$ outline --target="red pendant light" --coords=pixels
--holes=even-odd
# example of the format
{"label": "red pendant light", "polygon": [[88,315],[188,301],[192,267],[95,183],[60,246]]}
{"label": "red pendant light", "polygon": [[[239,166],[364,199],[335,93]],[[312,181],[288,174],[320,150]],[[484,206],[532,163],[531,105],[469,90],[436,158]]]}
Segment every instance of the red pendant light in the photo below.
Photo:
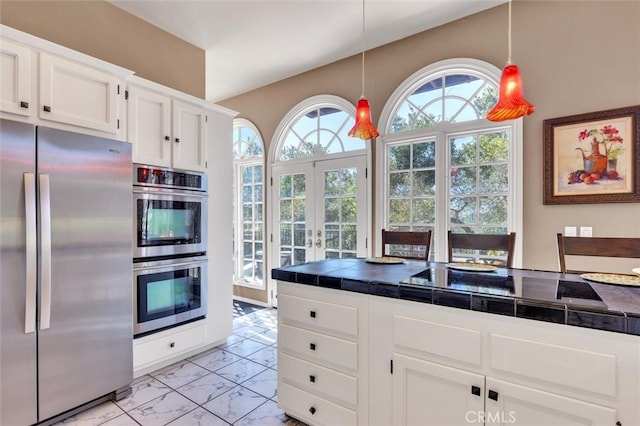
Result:
{"label": "red pendant light", "polygon": [[365,9],[364,0],[363,0],[362,9],[362,79],[362,94],[360,99],[358,102],[356,110],[355,124],[348,134],[350,136],[359,138],[364,140],[368,140],[378,137],[379,133],[371,121],[370,105],[364,94],[364,60],[365,50],[364,45],[365,23]]}
{"label": "red pendant light", "polygon": [[366,140],[375,138],[380,135],[375,126],[371,122],[369,101],[366,98],[362,97],[358,102],[356,110],[356,121],[354,127],[349,131],[348,136],[355,137]]}
{"label": "red pendant light", "polygon": [[523,92],[522,81],[518,67],[511,64],[511,0],[509,0],[508,48],[509,54],[507,64],[503,70],[500,82],[499,94],[499,98],[497,103],[487,115],[487,119],[494,122],[515,119],[532,114],[535,107],[525,100]]}

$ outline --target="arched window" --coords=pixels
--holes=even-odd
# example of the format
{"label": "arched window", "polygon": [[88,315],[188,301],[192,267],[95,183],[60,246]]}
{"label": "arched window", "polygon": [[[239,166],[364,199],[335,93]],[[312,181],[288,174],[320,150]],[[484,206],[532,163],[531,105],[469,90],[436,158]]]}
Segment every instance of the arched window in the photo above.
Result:
{"label": "arched window", "polygon": [[[434,234],[432,259],[446,261],[446,229],[461,233],[505,233],[513,231],[521,234],[521,169],[521,120],[496,123],[488,121],[485,116],[496,102],[500,70],[490,64],[470,59],[454,59],[440,62],[424,68],[407,79],[394,93],[383,109],[381,119],[377,169],[382,171],[377,185],[379,197],[379,227],[394,230],[432,230]],[[463,253],[469,258],[480,262],[486,253]],[[516,262],[520,261],[520,250],[516,250]]]}
{"label": "arched window", "polygon": [[280,138],[275,155],[275,162],[323,157],[329,154],[338,154],[366,149],[365,141],[347,136],[353,122],[353,115],[347,108],[353,109],[353,105],[347,104],[342,108],[342,100],[334,97],[324,97],[320,96],[311,98],[299,106],[285,119],[281,125],[282,136]]}
{"label": "arched window", "polygon": [[263,141],[256,127],[246,119],[234,119],[234,140],[233,144],[234,162],[234,205],[235,209],[234,234],[234,284],[263,288],[264,266],[264,202]]}

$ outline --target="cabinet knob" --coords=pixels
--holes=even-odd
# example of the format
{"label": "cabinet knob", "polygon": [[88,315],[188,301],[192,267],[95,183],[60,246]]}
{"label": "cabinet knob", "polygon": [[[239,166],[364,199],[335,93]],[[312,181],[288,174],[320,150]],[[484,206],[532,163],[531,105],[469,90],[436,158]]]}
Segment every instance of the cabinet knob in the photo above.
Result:
{"label": "cabinet knob", "polygon": [[309,412],[313,415],[315,414],[316,410],[316,408],[312,406],[312,407],[309,408]]}
{"label": "cabinet knob", "polygon": [[24,101],[21,101],[20,103],[20,107],[23,108],[28,109],[29,107],[29,103]]}
{"label": "cabinet knob", "polygon": [[180,142],[180,139],[179,138],[175,138],[175,142],[178,143]]}
{"label": "cabinet knob", "polygon": [[51,112],[51,107],[46,105],[44,107],[43,105],[43,110],[46,112]]}
{"label": "cabinet knob", "polygon": [[164,139],[166,141],[170,141],[170,137],[169,136],[165,136]]}
{"label": "cabinet knob", "polygon": [[315,351],[316,349],[316,344],[314,343],[310,343],[309,348],[310,350]]}
{"label": "cabinet knob", "polygon": [[494,400],[494,401],[498,401],[498,392],[491,390],[489,390],[488,393],[488,398]]}
{"label": "cabinet knob", "polygon": [[316,379],[314,375],[310,375],[309,378],[310,382],[315,383]]}
{"label": "cabinet knob", "polygon": [[316,312],[314,311],[310,311],[309,315],[310,315],[311,318],[316,318]]}
{"label": "cabinet knob", "polygon": [[471,392],[473,395],[480,396],[481,394],[481,388],[475,385],[471,387]]}
{"label": "cabinet knob", "polygon": [[169,346],[170,348],[174,348],[175,346],[175,342],[170,342]]}

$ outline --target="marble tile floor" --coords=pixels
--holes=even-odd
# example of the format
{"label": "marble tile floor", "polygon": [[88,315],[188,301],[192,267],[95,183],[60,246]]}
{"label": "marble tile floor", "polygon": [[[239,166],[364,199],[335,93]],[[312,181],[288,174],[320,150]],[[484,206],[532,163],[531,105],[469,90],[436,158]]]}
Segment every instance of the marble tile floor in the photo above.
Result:
{"label": "marble tile floor", "polygon": [[104,403],[60,422],[54,426],[139,426],[221,426],[225,425],[262,426],[277,425],[300,426],[304,424],[288,416],[277,407],[276,371],[277,367],[276,344],[277,309],[264,309],[234,319],[234,331],[224,344],[133,380],[131,395],[121,401]]}

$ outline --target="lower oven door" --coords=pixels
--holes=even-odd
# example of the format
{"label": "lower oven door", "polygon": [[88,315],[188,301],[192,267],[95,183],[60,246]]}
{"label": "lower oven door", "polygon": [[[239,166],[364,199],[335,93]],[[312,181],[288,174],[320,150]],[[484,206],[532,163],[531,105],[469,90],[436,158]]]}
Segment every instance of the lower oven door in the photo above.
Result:
{"label": "lower oven door", "polygon": [[189,257],[149,262],[134,263],[133,277],[134,285],[134,337],[139,337],[203,317],[207,314],[207,257]]}

